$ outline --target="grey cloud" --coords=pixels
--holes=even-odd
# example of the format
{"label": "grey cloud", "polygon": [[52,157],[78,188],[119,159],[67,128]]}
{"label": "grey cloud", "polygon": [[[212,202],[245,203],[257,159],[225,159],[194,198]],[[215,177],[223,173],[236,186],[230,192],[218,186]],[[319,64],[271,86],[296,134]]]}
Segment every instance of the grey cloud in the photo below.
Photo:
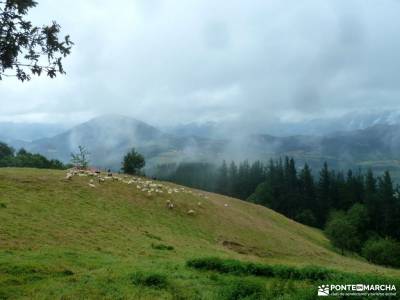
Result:
{"label": "grey cloud", "polygon": [[49,122],[60,120],[67,122],[78,122],[88,117],[108,113],[121,113],[161,126],[190,122],[225,121],[236,122],[249,129],[265,128],[267,124],[283,118],[299,119],[347,112],[355,109],[391,108],[397,107],[400,86],[398,78],[400,43],[397,37],[400,27],[400,20],[396,17],[400,7],[399,1],[390,0],[342,1],[333,0],[277,1],[219,1],[199,0],[185,1],[171,0],[65,1],[41,0],[31,16],[35,20],[45,24],[55,18],[62,26],[65,33],[70,33],[76,44],[71,55],[64,63],[69,75],[51,81],[42,77],[24,85],[9,79],[0,82],[0,119],[16,117],[19,121],[25,119]]}
{"label": "grey cloud", "polygon": [[230,33],[228,27],[225,23],[218,21],[213,21],[205,25],[206,26],[204,32],[206,44],[211,48],[220,49],[224,49],[228,47],[229,46],[230,38]]}

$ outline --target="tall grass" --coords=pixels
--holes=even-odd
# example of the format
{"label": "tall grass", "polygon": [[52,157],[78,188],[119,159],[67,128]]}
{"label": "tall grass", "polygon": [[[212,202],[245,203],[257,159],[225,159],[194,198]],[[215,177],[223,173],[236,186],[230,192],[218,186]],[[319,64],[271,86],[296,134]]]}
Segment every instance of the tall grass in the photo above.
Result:
{"label": "tall grass", "polygon": [[187,266],[194,269],[203,270],[214,271],[225,274],[252,276],[272,277],[289,280],[305,280],[315,282],[324,281],[328,281],[331,283],[340,282],[341,284],[350,283],[379,284],[379,283],[394,284],[400,287],[400,279],[381,276],[382,275],[367,275],[343,272],[315,266],[309,266],[301,268],[281,265],[270,265],[247,262],[243,262],[238,260],[228,259],[223,259],[215,257],[207,257],[205,258],[198,258],[187,261]]}
{"label": "tall grass", "polygon": [[187,266],[197,269],[215,271],[222,273],[228,273],[238,275],[248,275],[270,277],[275,277],[283,279],[308,280],[316,281],[325,280],[332,277],[332,274],[336,272],[324,268],[312,266],[301,268],[297,268],[280,265],[268,265],[243,262],[237,260],[227,259],[222,259],[214,257],[210,257],[208,258],[198,258],[187,261]]}

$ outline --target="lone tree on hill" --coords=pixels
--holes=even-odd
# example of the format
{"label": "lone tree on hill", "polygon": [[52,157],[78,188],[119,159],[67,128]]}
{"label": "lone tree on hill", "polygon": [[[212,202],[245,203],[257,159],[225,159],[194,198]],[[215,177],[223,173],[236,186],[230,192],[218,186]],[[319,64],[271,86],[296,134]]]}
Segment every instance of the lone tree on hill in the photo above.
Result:
{"label": "lone tree on hill", "polygon": [[25,18],[29,10],[37,5],[37,2],[33,0],[0,0],[0,81],[3,77],[14,76],[23,81],[27,81],[31,79],[31,75],[35,75],[39,76],[44,72],[51,78],[56,77],[57,73],[61,74],[65,74],[62,63],[62,59],[69,55],[73,44],[68,35],[59,40],[59,35],[61,27],[54,20],[51,25],[35,26]]}
{"label": "lone tree on hill", "polygon": [[71,162],[74,166],[75,167],[81,169],[87,169],[89,165],[89,160],[88,158],[90,154],[88,150],[84,147],[82,146],[80,146],[78,147],[79,151],[78,153],[71,153]]}
{"label": "lone tree on hill", "polygon": [[133,148],[124,156],[122,164],[122,169],[124,173],[134,175],[138,174],[140,171],[145,165],[145,161],[144,157]]}

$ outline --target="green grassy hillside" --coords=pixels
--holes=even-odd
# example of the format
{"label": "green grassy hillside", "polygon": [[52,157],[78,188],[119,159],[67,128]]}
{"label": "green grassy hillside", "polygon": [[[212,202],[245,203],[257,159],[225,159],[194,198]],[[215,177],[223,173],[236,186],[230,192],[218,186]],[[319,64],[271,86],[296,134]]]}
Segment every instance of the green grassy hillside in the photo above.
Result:
{"label": "green grassy hillside", "polygon": [[[356,257],[344,257],[335,252],[320,231],[294,222],[266,208],[223,196],[193,190],[166,183],[160,189],[164,193],[148,192],[137,188],[137,183],[128,184],[129,177],[119,181],[94,182],[95,187],[89,186],[91,177],[74,176],[72,180],[65,180],[66,172],[28,169],[0,169],[0,299],[222,299],[221,289],[238,279],[258,280],[269,289],[280,285],[282,293],[275,299],[292,299],[289,291],[302,289],[316,293],[316,285],[308,281],[288,280],[283,281],[276,278],[257,278],[207,271],[199,271],[185,265],[188,260],[210,256],[271,265],[304,266],[313,265],[348,272],[394,277],[400,277],[400,270],[389,269],[369,264]],[[167,208],[166,200],[172,201],[174,209]],[[188,210],[193,210],[195,214],[189,215]]]}

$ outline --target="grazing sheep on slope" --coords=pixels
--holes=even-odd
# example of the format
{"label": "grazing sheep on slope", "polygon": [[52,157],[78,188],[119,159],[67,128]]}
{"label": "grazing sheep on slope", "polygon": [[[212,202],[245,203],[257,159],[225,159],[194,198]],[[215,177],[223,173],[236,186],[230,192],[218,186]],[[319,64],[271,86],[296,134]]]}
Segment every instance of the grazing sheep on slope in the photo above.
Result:
{"label": "grazing sheep on slope", "polygon": [[172,209],[174,208],[174,204],[169,200],[166,201],[167,207],[167,208]]}

